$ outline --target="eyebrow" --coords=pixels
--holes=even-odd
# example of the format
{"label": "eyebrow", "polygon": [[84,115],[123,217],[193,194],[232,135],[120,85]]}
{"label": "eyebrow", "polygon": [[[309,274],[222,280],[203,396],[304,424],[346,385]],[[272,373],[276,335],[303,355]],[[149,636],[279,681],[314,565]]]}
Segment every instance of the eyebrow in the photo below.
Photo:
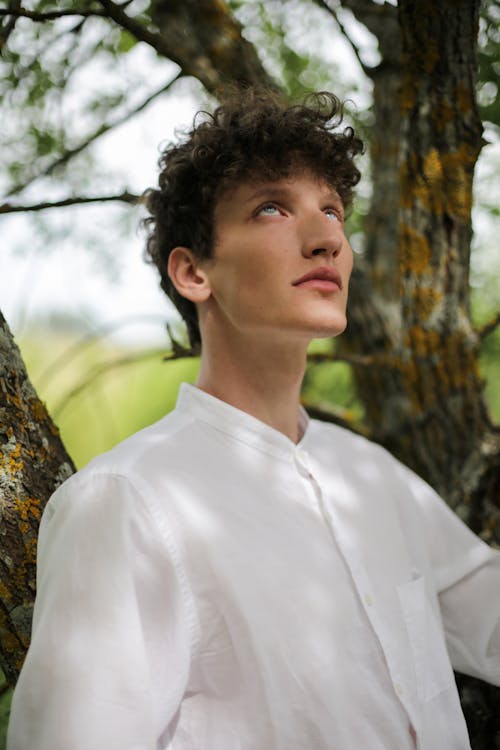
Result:
{"label": "eyebrow", "polygon": [[[297,191],[288,187],[270,184],[267,184],[258,189],[247,198],[245,202],[249,203],[257,199],[262,197],[271,199],[291,196]],[[330,200],[342,206],[343,206],[342,200],[336,190],[332,189],[324,193],[324,200]]]}

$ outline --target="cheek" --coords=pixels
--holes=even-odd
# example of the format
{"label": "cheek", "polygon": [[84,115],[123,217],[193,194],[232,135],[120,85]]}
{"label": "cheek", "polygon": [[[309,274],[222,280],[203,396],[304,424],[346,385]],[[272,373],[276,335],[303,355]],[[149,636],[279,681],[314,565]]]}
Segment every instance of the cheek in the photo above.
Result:
{"label": "cheek", "polygon": [[354,255],[352,250],[348,242],[345,251],[344,255],[345,269],[346,281],[349,281],[353,268],[354,262]]}

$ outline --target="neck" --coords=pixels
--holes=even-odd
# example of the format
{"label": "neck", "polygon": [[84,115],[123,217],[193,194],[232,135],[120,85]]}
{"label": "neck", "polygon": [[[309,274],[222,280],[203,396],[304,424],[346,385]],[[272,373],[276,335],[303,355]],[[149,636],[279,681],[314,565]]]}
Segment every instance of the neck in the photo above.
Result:
{"label": "neck", "polygon": [[222,343],[204,339],[199,377],[196,384],[199,388],[253,416],[289,437],[294,443],[300,439],[298,424],[300,391],[305,369],[307,343],[287,345],[280,341],[262,342],[257,336],[239,336],[232,341],[225,338]]}

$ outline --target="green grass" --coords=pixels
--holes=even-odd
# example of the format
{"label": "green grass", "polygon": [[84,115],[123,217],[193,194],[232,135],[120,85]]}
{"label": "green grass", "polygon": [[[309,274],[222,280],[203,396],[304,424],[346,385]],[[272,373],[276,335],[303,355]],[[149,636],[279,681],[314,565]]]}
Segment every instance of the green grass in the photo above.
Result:
{"label": "green grass", "polygon": [[[93,457],[109,449],[131,434],[155,421],[173,409],[181,381],[194,382],[199,365],[198,360],[188,359],[164,362],[162,349],[132,350],[96,341],[70,356],[72,344],[68,337],[48,335],[41,332],[23,339],[21,349],[33,383],[59,428],[66,447],[79,469]],[[47,375],[47,369],[55,360],[61,363]]]}

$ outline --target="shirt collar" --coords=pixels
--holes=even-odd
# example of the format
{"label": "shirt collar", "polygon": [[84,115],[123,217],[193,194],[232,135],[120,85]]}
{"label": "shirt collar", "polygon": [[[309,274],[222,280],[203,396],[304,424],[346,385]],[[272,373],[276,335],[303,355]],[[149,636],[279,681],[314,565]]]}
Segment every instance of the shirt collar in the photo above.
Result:
{"label": "shirt collar", "polygon": [[203,391],[195,386],[183,382],[180,387],[176,407],[176,411],[188,414],[196,419],[207,423],[238,441],[246,443],[254,448],[283,459],[290,460],[299,447],[303,445],[308,431],[309,418],[302,406],[299,410],[299,431],[302,437],[297,445],[282,433],[249,414]]}

